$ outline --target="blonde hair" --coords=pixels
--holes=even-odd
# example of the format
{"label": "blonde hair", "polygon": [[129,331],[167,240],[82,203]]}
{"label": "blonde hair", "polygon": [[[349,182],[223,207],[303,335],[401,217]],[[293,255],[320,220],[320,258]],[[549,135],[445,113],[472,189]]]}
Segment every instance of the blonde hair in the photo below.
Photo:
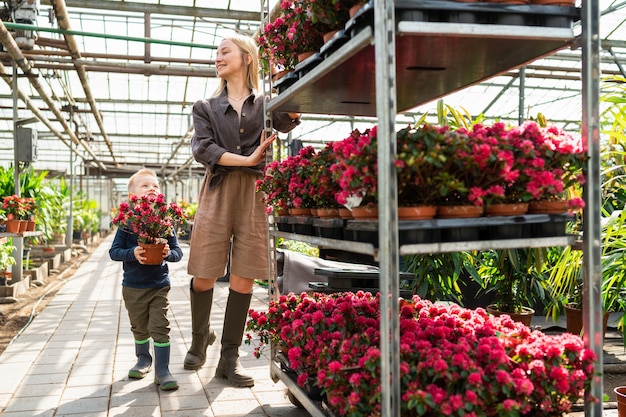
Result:
{"label": "blonde hair", "polygon": [[155,178],[158,178],[156,173],[154,170],[147,168],[142,168],[133,174],[129,179],[127,185],[128,192],[134,194],[134,185],[137,178],[143,176],[151,176]]}
{"label": "blonde hair", "polygon": [[[253,90],[258,90],[259,82],[259,60],[258,47],[254,39],[248,36],[237,33],[234,33],[223,38],[222,40],[229,40],[235,44],[240,49],[242,58],[246,73],[245,74],[245,80],[247,87]],[[215,96],[219,95],[227,85],[227,81],[221,78],[219,85],[215,93]],[[246,54],[251,56],[250,64],[247,64],[245,58]]]}

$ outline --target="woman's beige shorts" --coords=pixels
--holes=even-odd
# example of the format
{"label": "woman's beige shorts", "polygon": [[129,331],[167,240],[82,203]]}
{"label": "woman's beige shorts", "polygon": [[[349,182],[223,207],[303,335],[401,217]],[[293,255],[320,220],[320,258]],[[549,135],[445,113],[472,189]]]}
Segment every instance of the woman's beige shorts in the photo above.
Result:
{"label": "woman's beige shorts", "polygon": [[198,209],[193,222],[190,244],[190,252],[188,264],[188,273],[194,277],[205,278],[217,278],[225,274],[231,237],[232,237],[231,273],[245,278],[267,280],[268,276],[268,229],[265,205],[261,200],[262,193],[256,193],[256,182],[260,176],[235,170],[229,173],[218,187],[210,190],[208,186],[211,175],[205,175],[199,197]]}

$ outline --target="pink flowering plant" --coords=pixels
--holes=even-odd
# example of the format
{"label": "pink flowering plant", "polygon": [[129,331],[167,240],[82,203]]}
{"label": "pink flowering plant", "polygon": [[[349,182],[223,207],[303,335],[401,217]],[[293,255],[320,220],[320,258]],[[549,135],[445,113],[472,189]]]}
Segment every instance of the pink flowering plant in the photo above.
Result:
{"label": "pink flowering plant", "polygon": [[[430,416],[505,417],[536,416],[559,417],[570,410],[573,404],[583,399],[594,375],[594,353],[584,347],[581,337],[572,334],[548,335],[530,329],[506,316],[492,317],[482,309],[472,310],[435,304],[413,295],[412,300],[400,300],[400,343],[401,415],[406,416]],[[297,381],[302,387],[313,375],[325,394],[325,401],[337,416],[379,416],[381,411],[380,356],[380,298],[364,292],[335,294],[307,294],[283,296],[279,302],[270,304],[271,315],[277,328],[270,330],[282,346],[288,348],[288,364],[298,374]],[[251,310],[248,328],[252,330],[268,325],[263,314]]]}
{"label": "pink flowering plant", "polygon": [[334,143],[333,150],[337,161],[329,167],[334,180],[339,186],[340,190],[336,196],[336,200],[339,204],[354,207],[361,206],[376,205],[378,200],[377,183],[377,170],[378,166],[377,157],[377,127],[366,130],[362,133],[355,129],[346,139]]}
{"label": "pink flowering plant", "polygon": [[293,70],[298,62],[298,54],[318,51],[323,44],[323,35],[307,14],[306,10],[301,3],[297,1],[283,0],[280,4],[281,14],[266,25],[257,40],[261,54],[261,59],[267,70],[272,65],[284,70]]}
{"label": "pink flowering plant", "polygon": [[167,203],[163,194],[158,194],[157,196],[149,195],[145,195],[141,196],[131,195],[129,201],[120,203],[118,213],[111,223],[120,227],[124,227],[138,236],[138,241],[144,243],[150,244],[159,243],[165,238],[172,235],[174,229],[173,228],[176,223],[186,223],[186,217],[183,211],[175,202]]}

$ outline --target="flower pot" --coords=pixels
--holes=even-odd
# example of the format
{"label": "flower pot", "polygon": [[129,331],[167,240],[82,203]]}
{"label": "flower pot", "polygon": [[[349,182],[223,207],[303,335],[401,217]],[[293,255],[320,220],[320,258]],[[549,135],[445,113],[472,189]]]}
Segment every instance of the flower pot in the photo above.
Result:
{"label": "flower pot", "polygon": [[5,224],[6,226],[6,232],[9,233],[19,233],[20,225],[20,220],[13,219],[11,220],[6,220]]}
{"label": "flower pot", "polygon": [[306,52],[300,53],[297,55],[298,62],[302,62],[316,53],[311,51],[310,52]]}
{"label": "flower pot", "polygon": [[311,210],[308,208],[290,208],[289,211],[289,215],[294,216],[310,216],[311,214]]}
{"label": "flower pot", "polygon": [[334,30],[323,34],[323,37],[324,43],[328,43],[339,30]]}
{"label": "flower pot", "polygon": [[339,217],[343,219],[352,219],[353,217],[351,210],[344,207],[342,207],[338,209]]}
{"label": "flower pot", "polygon": [[521,323],[527,326],[530,326],[532,318],[534,314],[534,309],[527,307],[522,307],[523,311],[522,313],[516,313],[502,312],[496,309],[495,305],[489,305],[486,309],[489,313],[497,317],[501,315],[509,315],[513,320]]}
{"label": "flower pot", "polygon": [[401,220],[419,220],[430,219],[434,218],[437,213],[437,206],[412,206],[410,207],[398,207],[398,218]]}
{"label": "flower pot", "polygon": [[626,417],[626,386],[615,387],[614,392],[616,397],[618,413],[618,417]]}
{"label": "flower pot", "polygon": [[533,201],[529,203],[529,207],[528,214],[552,214],[565,213],[569,211],[568,205],[566,200],[541,200],[539,201]]}
{"label": "flower pot", "polygon": [[[583,329],[583,314],[582,310],[574,307],[570,305],[565,305],[566,327],[566,331],[573,334],[578,335],[582,335]],[[609,312],[605,312],[603,318],[603,337],[606,332],[608,321],[610,315]]]}
{"label": "flower pot", "polygon": [[24,220],[19,220],[19,232],[22,233],[26,231],[26,229],[27,231],[28,221]]}
{"label": "flower pot", "polygon": [[321,218],[335,218],[339,217],[339,212],[337,208],[318,208],[317,211],[317,216]]}
{"label": "flower pot", "polygon": [[352,216],[357,220],[378,220],[378,207],[373,207],[365,206],[363,207],[356,207],[352,209]]}
{"label": "flower pot", "polygon": [[161,265],[163,261],[163,250],[165,246],[165,243],[150,244],[139,242],[138,245],[146,250],[143,254],[146,259],[143,264],[150,265]]}
{"label": "flower pot", "polygon": [[366,5],[363,3],[359,3],[361,4],[356,4],[349,8],[349,17],[351,18],[355,16],[359,10],[360,10]]}
{"label": "flower pot", "polygon": [[474,205],[459,205],[455,206],[439,206],[437,209],[437,217],[442,218],[471,218],[480,217],[483,212],[483,207]]}
{"label": "flower pot", "polygon": [[488,216],[509,216],[522,215],[528,211],[529,203],[509,203],[507,204],[490,204],[485,207],[485,214]]}
{"label": "flower pot", "polygon": [[27,223],[25,232],[26,231],[35,231],[36,227],[36,222],[33,220],[28,220]]}

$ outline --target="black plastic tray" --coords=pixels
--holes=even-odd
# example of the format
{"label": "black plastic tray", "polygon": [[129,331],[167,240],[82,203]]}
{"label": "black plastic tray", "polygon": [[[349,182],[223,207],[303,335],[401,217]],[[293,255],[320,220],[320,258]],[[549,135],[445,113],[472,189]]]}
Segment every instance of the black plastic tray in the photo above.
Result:
{"label": "black plastic tray", "polygon": [[[574,220],[574,215],[567,213],[561,214],[529,214],[517,216],[505,216],[483,217],[463,219],[439,219],[404,221],[399,221],[398,226],[399,241],[401,245],[410,244],[486,240],[513,239],[540,237],[554,237],[565,236],[567,222]],[[348,220],[344,233],[348,240],[371,243],[378,247],[378,235],[379,227],[378,220]]]}

